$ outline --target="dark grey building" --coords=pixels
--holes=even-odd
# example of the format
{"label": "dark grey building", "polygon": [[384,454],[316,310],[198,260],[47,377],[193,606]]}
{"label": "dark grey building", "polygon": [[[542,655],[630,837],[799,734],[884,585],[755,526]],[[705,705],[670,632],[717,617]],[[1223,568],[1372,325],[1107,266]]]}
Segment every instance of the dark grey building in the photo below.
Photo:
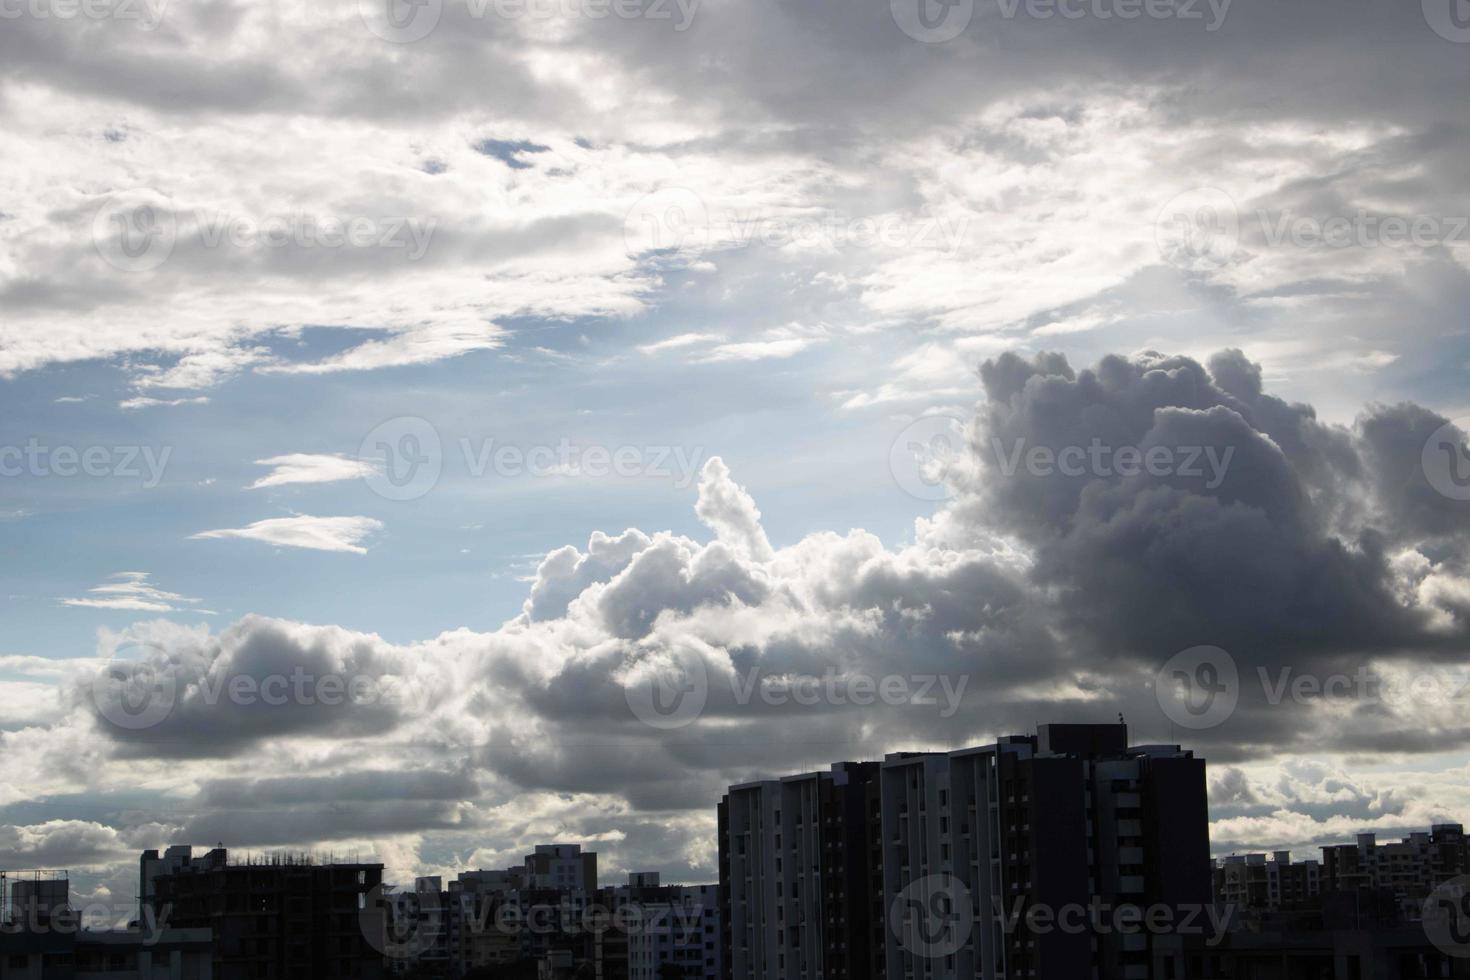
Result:
{"label": "dark grey building", "polygon": [[[1125,725],[1046,725],[1032,736],[1009,736],[989,745],[945,753],[899,753],[877,764],[842,764],[832,771],[732,787],[719,809],[721,874],[729,933],[728,961],[734,980],[836,978],[839,963],[851,973],[860,961],[870,977],[1068,980],[1149,980],[1181,977],[1190,938],[1209,932],[1212,897],[1205,762],[1177,745],[1129,746]],[[834,833],[834,809],[852,813],[861,798],[859,824]]]}
{"label": "dark grey building", "polygon": [[836,980],[878,980],[883,977],[882,936],[884,917],[877,818],[879,765],[875,763],[837,763],[829,770],[733,786],[718,807],[724,975],[735,980],[809,977]]}
{"label": "dark grey building", "polygon": [[306,857],[274,857],[231,864],[225,848],[215,848],[200,859],[186,853],[175,869],[153,875],[148,902],[167,914],[174,928],[210,928],[214,939],[213,980],[380,980],[383,974],[383,913],[372,906],[381,900],[382,864],[318,863]]}

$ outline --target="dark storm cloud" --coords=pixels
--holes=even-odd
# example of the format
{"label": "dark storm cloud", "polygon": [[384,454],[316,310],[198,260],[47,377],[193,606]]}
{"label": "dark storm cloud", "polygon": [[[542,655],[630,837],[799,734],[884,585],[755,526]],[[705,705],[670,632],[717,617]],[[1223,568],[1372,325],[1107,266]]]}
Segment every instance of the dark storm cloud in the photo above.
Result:
{"label": "dark storm cloud", "polygon": [[[1399,597],[1391,560],[1397,550],[1420,543],[1429,534],[1467,538],[1462,506],[1431,488],[1418,457],[1427,437],[1446,420],[1420,408],[1369,409],[1352,430],[1322,424],[1308,405],[1291,405],[1263,392],[1259,368],[1228,351],[1205,366],[1186,358],[1147,353],[1131,358],[1109,357],[1079,374],[1054,355],[1027,361],[1009,354],[981,367],[988,398],[973,446],[984,476],[963,510],[1034,547],[1036,583],[1061,591],[1057,614],[1073,641],[1098,657],[1166,657],[1189,646],[1207,643],[1228,648],[1248,666],[1288,663],[1309,670],[1341,657],[1460,651],[1467,635],[1432,629],[1431,610],[1407,604]],[[1195,473],[1036,475],[1023,464],[1010,476],[1002,471],[1018,449],[1162,447],[1184,466],[1183,455],[1199,452]]]}
{"label": "dark storm cloud", "polygon": [[184,822],[177,835],[180,840],[227,840],[239,846],[265,847],[314,840],[338,840],[460,828],[464,822],[458,803],[480,797],[480,788],[472,775],[459,771],[358,771],[335,776],[296,776],[260,779],[219,779],[206,782],[183,809]]}
{"label": "dark storm cloud", "polygon": [[113,710],[131,674],[103,671],[81,693],[99,728],[124,756],[186,758],[231,756],[266,740],[312,736],[340,738],[390,732],[406,715],[408,694],[397,660],[375,639],[330,628],[310,628],[248,616],[219,635],[202,641],[192,636],[143,646],[146,661],[156,673],[147,679],[147,713],[132,719]]}

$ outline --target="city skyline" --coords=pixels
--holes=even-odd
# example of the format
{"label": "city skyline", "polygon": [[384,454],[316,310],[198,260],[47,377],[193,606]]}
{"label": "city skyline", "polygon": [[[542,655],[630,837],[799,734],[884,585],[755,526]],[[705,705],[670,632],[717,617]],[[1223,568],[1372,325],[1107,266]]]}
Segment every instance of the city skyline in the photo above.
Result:
{"label": "city skyline", "polygon": [[1464,1],[1166,0],[0,0],[0,554],[0,869],[65,868],[79,904],[128,904],[140,852],[173,844],[354,855],[399,882],[514,864],[537,844],[568,840],[599,854],[605,875],[655,871],[669,884],[719,880],[717,803],[731,786],[906,752],[953,752],[1062,723],[1128,725],[1134,745],[1181,745],[1206,760],[1211,853],[1289,851],[1470,821],[1470,250],[1469,131],[1462,106],[1470,64]]}

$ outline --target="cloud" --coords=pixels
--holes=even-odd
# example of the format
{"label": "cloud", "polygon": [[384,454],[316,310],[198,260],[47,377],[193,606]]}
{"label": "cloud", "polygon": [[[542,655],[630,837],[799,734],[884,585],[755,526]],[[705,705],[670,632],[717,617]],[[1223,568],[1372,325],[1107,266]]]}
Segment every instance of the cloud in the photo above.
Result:
{"label": "cloud", "polygon": [[[814,532],[779,548],[770,542],[753,495],[719,458],[705,463],[693,507],[709,538],[632,528],[554,550],[540,561],[521,613],[494,631],[455,630],[418,643],[396,643],[363,632],[250,615],[217,631],[146,623],[113,640],[141,647],[176,692],[165,717],[142,731],[114,725],[83,665],[57,676],[57,718],[0,734],[10,799],[37,800],[46,792],[98,792],[120,757],[153,801],[107,819],[134,836],[230,839],[238,846],[289,846],[322,838],[388,855],[411,870],[495,859],[547,835],[597,840],[611,868],[655,857],[697,879],[714,875],[711,806],[728,784],[903,749],[956,747],[1031,728],[1039,718],[1109,721],[1124,713],[1137,743],[1178,740],[1153,690],[1160,667],[1182,648],[1209,643],[1231,651],[1242,679],[1239,709],[1220,726],[1185,736],[1212,764],[1220,847],[1298,846],[1366,824],[1392,829],[1470,802],[1433,756],[1467,736],[1454,699],[1406,701],[1363,693],[1271,703],[1257,677],[1363,673],[1398,691],[1430,670],[1454,671],[1470,630],[1464,607],[1466,529],[1454,501],[1422,492],[1429,484],[1408,450],[1443,420],[1422,408],[1369,406],[1352,426],[1322,423],[1311,408],[1272,396],[1258,366],[1231,349],[1206,361],[1148,351],[1076,367],[1058,354],[992,357],[978,371],[984,397],[967,432],[968,449],[946,475],[954,495],[896,546],[862,530]],[[667,680],[676,698],[698,691],[697,712],[684,727],[651,726],[642,696]],[[1198,470],[1132,465],[1102,449],[1196,450]],[[1044,476],[1023,460],[1038,446],[1067,461],[1083,449],[1081,472]],[[327,676],[385,697],[321,698],[316,680]],[[908,684],[906,697],[862,699],[863,684]],[[230,697],[237,686],[290,692],[283,702]],[[1346,753],[1381,770],[1348,776]],[[1398,778],[1418,758],[1424,772]]]}
{"label": "cloud", "polygon": [[690,332],[672,336],[659,341],[641,345],[637,348],[642,354],[653,354],[693,346],[714,343],[724,339],[722,334],[694,332]]}
{"label": "cloud", "polygon": [[262,520],[242,528],[205,531],[190,536],[194,540],[240,538],[260,541],[279,546],[336,552],[365,554],[367,550],[360,542],[383,528],[382,522],[369,517],[326,517],[298,516]]}
{"label": "cloud", "polygon": [[139,396],[119,401],[119,407],[125,410],[134,410],[155,407],[176,407],[186,405],[200,405],[210,403],[210,398],[206,396],[188,397],[172,399],[161,399],[145,396]]}
{"label": "cloud", "polygon": [[816,341],[809,338],[787,338],[777,340],[755,341],[721,344],[693,359],[698,363],[714,363],[788,358],[811,347]]}
{"label": "cloud", "polygon": [[113,828],[92,822],[71,820],[54,820],[40,824],[25,826],[0,826],[0,865],[10,868],[71,868],[92,867],[137,857],[130,853],[122,835]]}
{"label": "cloud", "polygon": [[273,467],[272,471],[251,484],[247,489],[259,489],[282,485],[326,483],[355,479],[371,475],[375,468],[370,464],[338,455],[297,453],[273,457],[256,461],[257,465]]}
{"label": "cloud", "polygon": [[233,376],[246,367],[270,360],[269,351],[262,347],[226,347],[186,354],[178,359],[172,367],[166,369],[153,365],[142,365],[132,381],[137,388],[199,389],[212,387]]}
{"label": "cloud", "polygon": [[715,532],[718,539],[740,554],[755,561],[767,561],[773,556],[773,552],[760,521],[760,513],[747,491],[735,483],[722,459],[716,457],[709,460],[702,469],[696,513],[703,522]]}
{"label": "cloud", "polygon": [[476,351],[495,349],[501,345],[500,328],[493,324],[469,318],[456,318],[459,322],[417,326],[397,331],[387,339],[364,342],[337,355],[316,361],[287,364],[275,364],[263,369],[264,373],[315,374],[368,370],[384,367],[429,363]]}
{"label": "cloud", "polygon": [[85,608],[148,612],[172,612],[189,611],[210,614],[207,610],[179,608],[198,604],[201,600],[158,589],[149,583],[150,573],[133,571],[117,573],[111,577],[112,581],[89,590],[87,598],[65,598],[59,601],[65,606]]}

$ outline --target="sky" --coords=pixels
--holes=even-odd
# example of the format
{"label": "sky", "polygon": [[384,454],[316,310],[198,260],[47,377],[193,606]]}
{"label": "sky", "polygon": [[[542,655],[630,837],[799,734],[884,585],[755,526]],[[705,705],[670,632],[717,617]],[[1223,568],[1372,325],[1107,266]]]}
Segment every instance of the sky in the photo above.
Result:
{"label": "sky", "polygon": [[[1179,742],[1209,758],[1214,850],[1314,849],[1368,828],[1391,835],[1470,816],[1464,663],[1469,650],[1470,194],[1465,185],[1470,25],[1460,0],[1148,0],[404,0],[237,3],[214,0],[0,1],[0,823],[0,868],[68,867],[79,899],[130,910],[138,851],[178,843],[357,855],[385,862],[390,878],[513,865],[538,842],[579,841],[598,851],[605,880],[648,869],[680,882],[715,880],[714,807],[725,785],[904,749],[964,747],[1050,721],[1128,721],[1136,742]],[[303,677],[281,704],[262,682]]]}

